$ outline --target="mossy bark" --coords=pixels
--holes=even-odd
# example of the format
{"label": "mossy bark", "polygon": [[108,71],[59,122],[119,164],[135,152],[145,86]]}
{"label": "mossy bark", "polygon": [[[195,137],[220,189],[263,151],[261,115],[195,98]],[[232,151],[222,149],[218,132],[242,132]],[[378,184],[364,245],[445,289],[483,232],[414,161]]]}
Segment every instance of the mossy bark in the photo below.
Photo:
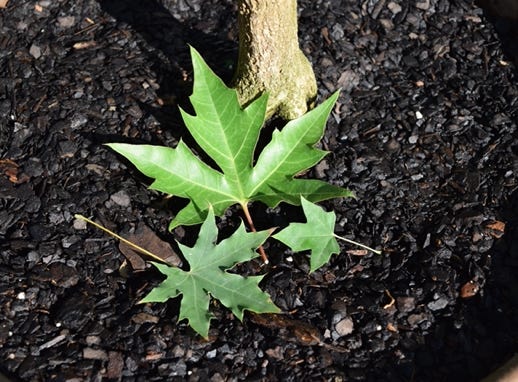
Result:
{"label": "mossy bark", "polygon": [[317,88],[314,73],[310,63],[299,48],[297,16],[297,0],[238,0],[239,51],[238,65],[234,80],[234,86],[238,92],[241,104],[246,105],[266,91],[269,95],[267,116],[277,115],[284,119],[289,120],[296,118],[305,113],[316,96]]}

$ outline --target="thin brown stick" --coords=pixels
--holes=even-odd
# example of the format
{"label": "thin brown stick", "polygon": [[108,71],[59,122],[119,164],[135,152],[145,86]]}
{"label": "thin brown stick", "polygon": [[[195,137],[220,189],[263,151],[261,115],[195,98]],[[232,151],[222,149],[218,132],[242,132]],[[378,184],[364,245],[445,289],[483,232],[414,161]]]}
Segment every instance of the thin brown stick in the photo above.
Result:
{"label": "thin brown stick", "polygon": [[[242,209],[246,218],[248,224],[252,232],[257,232],[252,219],[250,213],[248,209],[248,205],[245,203],[246,204],[241,204]],[[269,261],[265,251],[262,245],[261,244],[258,248],[259,253],[264,263],[268,265]]]}
{"label": "thin brown stick", "polygon": [[93,225],[97,228],[116,238],[132,248],[136,251],[140,253],[148,256],[154,259],[163,263],[168,264],[164,259],[139,246],[136,244],[124,238],[108,229],[101,225],[79,214],[74,214],[74,218],[82,220]]}

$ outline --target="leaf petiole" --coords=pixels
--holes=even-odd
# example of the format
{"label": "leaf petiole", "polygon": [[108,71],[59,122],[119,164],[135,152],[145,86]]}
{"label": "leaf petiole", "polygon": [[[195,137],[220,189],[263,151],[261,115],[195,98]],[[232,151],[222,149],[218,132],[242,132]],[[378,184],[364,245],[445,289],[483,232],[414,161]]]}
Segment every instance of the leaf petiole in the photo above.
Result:
{"label": "leaf petiole", "polygon": [[[257,232],[251,216],[249,211],[247,203],[242,203],[244,204],[240,204],[247,221],[248,224],[252,232]],[[268,258],[264,249],[262,245],[261,244],[258,248],[259,253],[264,263],[264,264],[268,264],[269,262]]]}
{"label": "leaf petiole", "polygon": [[376,250],[363,244],[359,243],[354,241],[340,236],[335,234],[333,234],[334,237],[341,240],[346,242],[360,247],[370,251],[376,254],[381,255],[382,253],[382,251]]}

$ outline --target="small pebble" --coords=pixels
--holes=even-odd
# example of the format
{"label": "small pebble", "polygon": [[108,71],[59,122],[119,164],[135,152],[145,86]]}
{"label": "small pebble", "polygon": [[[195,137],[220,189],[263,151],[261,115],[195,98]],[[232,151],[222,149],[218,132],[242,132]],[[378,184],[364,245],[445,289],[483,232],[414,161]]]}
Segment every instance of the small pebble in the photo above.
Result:
{"label": "small pebble", "polygon": [[401,12],[402,11],[402,7],[398,4],[394,2],[390,2],[387,6],[390,11],[395,15]]}
{"label": "small pebble", "polygon": [[87,345],[91,346],[92,345],[99,345],[101,342],[101,338],[98,336],[92,335],[88,335],[85,340]]}
{"label": "small pebble", "polygon": [[380,19],[379,21],[385,30],[389,31],[393,29],[394,29],[394,25],[392,21],[388,19]]}
{"label": "small pebble", "polygon": [[427,10],[430,8],[430,0],[424,0],[426,1],[418,2],[415,4],[416,8],[426,11]]}
{"label": "small pebble", "polygon": [[410,312],[414,310],[415,306],[415,298],[413,297],[397,297],[396,299],[396,303],[397,309],[401,312]]}
{"label": "small pebble", "polygon": [[75,23],[75,17],[73,16],[63,16],[57,18],[57,22],[60,28],[68,28],[74,25]]}
{"label": "small pebble", "polygon": [[429,303],[427,305],[429,309],[434,311],[443,309],[444,308],[448,305],[448,300],[444,295],[436,300]]}
{"label": "small pebble", "polygon": [[74,235],[70,236],[68,236],[66,237],[61,240],[63,248],[69,248],[80,240],[78,236]]}
{"label": "small pebble", "polygon": [[73,224],[73,228],[77,230],[85,230],[87,227],[87,222],[81,219],[74,219]]}
{"label": "small pebble", "polygon": [[327,328],[324,332],[323,336],[325,336],[323,337],[327,339],[331,338],[331,331],[328,329]]}
{"label": "small pebble", "polygon": [[324,159],[315,166],[315,172],[318,178],[325,178],[326,174],[325,171],[329,169],[329,165],[327,161]]}
{"label": "small pebble", "polygon": [[34,44],[32,44],[29,50],[29,54],[35,58],[36,59],[40,58],[42,54],[41,49],[40,47]]}
{"label": "small pebble", "polygon": [[122,207],[126,207],[130,206],[131,199],[130,198],[128,194],[123,190],[122,190],[115,193],[110,196],[110,200],[114,202],[116,204]]}
{"label": "small pebble", "polygon": [[423,313],[419,314],[413,314],[408,317],[407,322],[413,327],[418,324],[426,320],[426,315]]}
{"label": "small pebble", "polygon": [[350,334],[353,332],[354,326],[353,320],[350,318],[345,318],[336,324],[335,329],[337,333],[341,336],[345,336]]}
{"label": "small pebble", "polygon": [[335,41],[339,41],[343,39],[345,35],[345,33],[343,27],[339,24],[338,23],[333,26],[331,33],[332,36]]}
{"label": "small pebble", "polygon": [[390,153],[394,153],[398,152],[401,148],[401,145],[396,139],[392,138],[386,143],[384,147],[386,151]]}
{"label": "small pebble", "polygon": [[108,356],[106,352],[106,351],[99,349],[98,349],[87,348],[83,349],[83,358],[86,359],[104,360],[108,360]]}

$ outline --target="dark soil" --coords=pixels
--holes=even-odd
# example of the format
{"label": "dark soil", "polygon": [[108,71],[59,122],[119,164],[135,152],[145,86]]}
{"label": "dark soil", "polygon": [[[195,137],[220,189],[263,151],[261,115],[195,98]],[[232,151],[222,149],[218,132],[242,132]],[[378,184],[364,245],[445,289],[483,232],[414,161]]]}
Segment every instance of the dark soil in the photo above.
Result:
{"label": "dark soil", "polygon": [[[216,303],[209,342],[194,334],[184,322],[177,323],[178,303],[136,305],[160,278],[151,270],[122,276],[118,270],[124,259],[115,240],[73,218],[75,212],[91,217],[116,232],[127,234],[143,223],[165,240],[192,242],[190,231],[167,233],[167,225],[179,204],[145,188],[150,182],[101,143],[125,141],[172,145],[185,133],[177,111],[178,105],[186,106],[192,80],[188,44],[195,46],[221,76],[229,80],[237,54],[234,0],[147,0],[78,0],[42,1],[12,0],[0,14],[0,371],[13,381],[174,381],[278,380],[289,381],[476,381],[517,351],[518,327],[518,136],[518,86],[515,60],[517,35],[514,24],[489,17],[467,0],[300,0],[300,44],[312,62],[318,79],[321,100],[339,87],[343,89],[322,143],[332,153],[309,175],[355,190],[358,200],[334,200],[322,205],[337,212],[337,233],[384,250],[384,255],[355,256],[348,246],[317,273],[308,276],[308,257],[284,255],[274,248],[274,263],[263,286],[287,314],[281,318],[246,316],[242,324]],[[273,220],[299,213],[296,208],[281,208],[264,215]]]}

